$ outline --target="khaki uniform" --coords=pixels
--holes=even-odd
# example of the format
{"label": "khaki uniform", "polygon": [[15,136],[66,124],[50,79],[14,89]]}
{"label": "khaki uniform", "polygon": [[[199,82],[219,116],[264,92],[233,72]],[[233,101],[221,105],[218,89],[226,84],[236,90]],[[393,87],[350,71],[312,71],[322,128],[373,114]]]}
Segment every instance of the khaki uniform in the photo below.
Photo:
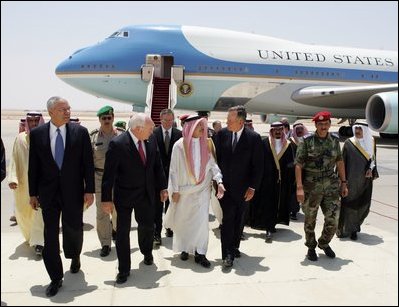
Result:
{"label": "khaki uniform", "polygon": [[106,245],[111,246],[112,227],[116,231],[116,211],[113,207],[112,220],[112,224],[110,223],[110,219],[109,215],[102,210],[101,201],[101,189],[103,173],[104,171],[105,157],[111,140],[118,135],[122,134],[124,131],[120,128],[114,128],[113,133],[107,135],[103,133],[100,129],[96,129],[91,132],[90,135],[93,152],[94,163],[95,169],[95,179],[96,201],[97,212],[96,216],[97,226],[97,233],[102,247]]}
{"label": "khaki uniform", "polygon": [[305,246],[313,250],[317,244],[314,231],[316,223],[317,213],[320,206],[324,215],[324,225],[322,233],[318,241],[319,248],[326,248],[336,232],[338,222],[340,207],[339,182],[338,176],[335,170],[336,162],[343,160],[339,142],[337,137],[329,133],[326,138],[319,138],[317,134],[312,135],[305,137],[303,142],[299,143],[296,155],[295,163],[302,165],[302,177],[305,200],[302,206],[303,211],[305,215],[305,221],[304,226],[306,238]]}

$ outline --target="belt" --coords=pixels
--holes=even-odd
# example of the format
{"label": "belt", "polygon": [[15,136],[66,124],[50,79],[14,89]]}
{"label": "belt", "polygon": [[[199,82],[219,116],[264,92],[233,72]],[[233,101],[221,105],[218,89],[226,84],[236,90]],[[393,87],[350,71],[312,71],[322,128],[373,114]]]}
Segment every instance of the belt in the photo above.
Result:
{"label": "belt", "polygon": [[95,171],[102,172],[104,172],[104,169],[99,168],[95,168]]}
{"label": "belt", "polygon": [[324,171],[305,171],[305,177],[308,177],[323,178],[332,176],[336,172],[333,170],[328,170]]}

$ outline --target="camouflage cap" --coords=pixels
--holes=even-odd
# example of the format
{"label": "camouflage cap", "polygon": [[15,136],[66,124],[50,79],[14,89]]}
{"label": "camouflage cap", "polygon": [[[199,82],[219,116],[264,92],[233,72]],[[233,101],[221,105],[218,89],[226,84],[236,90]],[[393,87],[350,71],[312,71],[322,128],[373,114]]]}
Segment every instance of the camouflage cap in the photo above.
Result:
{"label": "camouflage cap", "polygon": [[100,117],[103,115],[112,115],[114,113],[114,109],[111,106],[107,105],[103,107],[97,112],[97,116]]}

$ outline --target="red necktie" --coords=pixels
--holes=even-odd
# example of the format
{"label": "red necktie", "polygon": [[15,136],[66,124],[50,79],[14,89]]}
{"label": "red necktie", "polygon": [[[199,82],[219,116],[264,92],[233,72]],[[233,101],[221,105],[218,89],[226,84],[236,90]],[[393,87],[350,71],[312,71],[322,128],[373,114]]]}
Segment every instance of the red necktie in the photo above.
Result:
{"label": "red necktie", "polygon": [[146,159],[142,145],[142,141],[140,139],[138,142],[138,150],[144,166],[146,165]]}

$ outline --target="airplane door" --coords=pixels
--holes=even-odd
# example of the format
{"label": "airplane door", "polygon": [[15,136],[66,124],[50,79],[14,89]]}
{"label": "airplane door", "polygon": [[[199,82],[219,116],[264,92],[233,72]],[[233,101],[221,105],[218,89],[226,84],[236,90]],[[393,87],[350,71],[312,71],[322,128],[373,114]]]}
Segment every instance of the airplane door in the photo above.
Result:
{"label": "airplane door", "polygon": [[146,57],[146,64],[152,64],[154,67],[154,77],[159,78],[170,78],[171,76],[171,68],[173,64],[173,57],[171,56],[162,56],[158,54],[148,54]]}

